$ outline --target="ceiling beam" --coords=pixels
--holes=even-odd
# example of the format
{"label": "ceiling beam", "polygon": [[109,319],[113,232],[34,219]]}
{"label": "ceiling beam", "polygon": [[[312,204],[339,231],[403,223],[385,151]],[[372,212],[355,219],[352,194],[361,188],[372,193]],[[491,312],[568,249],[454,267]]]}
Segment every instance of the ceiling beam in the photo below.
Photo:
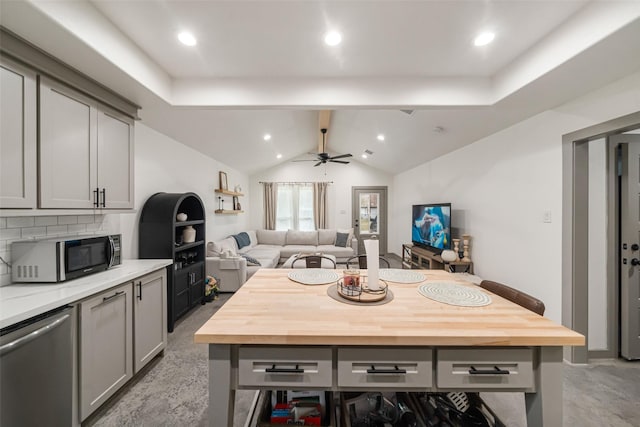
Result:
{"label": "ceiling beam", "polygon": [[323,137],[321,129],[327,129],[327,133],[325,137],[325,145],[327,144],[329,133],[328,131],[329,129],[331,114],[332,110],[320,110],[318,117],[318,137],[319,135],[318,144],[318,153],[323,152]]}

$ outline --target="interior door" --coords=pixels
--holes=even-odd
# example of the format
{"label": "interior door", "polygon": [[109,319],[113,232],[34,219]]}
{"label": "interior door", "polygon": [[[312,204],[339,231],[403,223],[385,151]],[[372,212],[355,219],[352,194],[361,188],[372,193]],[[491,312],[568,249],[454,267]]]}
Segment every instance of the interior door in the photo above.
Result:
{"label": "interior door", "polygon": [[622,171],[620,185],[620,241],[621,245],[620,270],[620,354],[627,359],[640,359],[640,135],[634,134],[624,134],[611,137],[613,141],[620,143]]}
{"label": "interior door", "polygon": [[353,221],[352,225],[355,235],[358,240],[358,254],[365,254],[364,244],[364,240],[375,238],[379,240],[379,254],[384,256],[387,252],[387,187],[352,187],[352,211]]}

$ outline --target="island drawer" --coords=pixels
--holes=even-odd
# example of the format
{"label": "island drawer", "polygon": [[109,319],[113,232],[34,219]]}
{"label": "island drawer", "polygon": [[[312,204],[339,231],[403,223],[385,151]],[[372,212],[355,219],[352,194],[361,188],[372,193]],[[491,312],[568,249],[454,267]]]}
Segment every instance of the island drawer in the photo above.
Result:
{"label": "island drawer", "polygon": [[507,348],[485,349],[464,348],[459,349],[437,349],[437,387],[444,389],[464,388],[471,390],[506,389],[522,390],[534,388],[533,350],[529,348]]}
{"label": "island drawer", "polygon": [[387,348],[368,347],[364,348],[338,348],[338,386],[343,387],[368,389],[389,388],[399,388],[406,389],[432,387],[432,363],[433,353],[432,349],[402,348]]}
{"label": "island drawer", "polygon": [[332,352],[331,348],[301,347],[285,347],[243,346],[238,349],[238,382],[239,386],[298,387],[325,387],[330,388],[332,384]]}

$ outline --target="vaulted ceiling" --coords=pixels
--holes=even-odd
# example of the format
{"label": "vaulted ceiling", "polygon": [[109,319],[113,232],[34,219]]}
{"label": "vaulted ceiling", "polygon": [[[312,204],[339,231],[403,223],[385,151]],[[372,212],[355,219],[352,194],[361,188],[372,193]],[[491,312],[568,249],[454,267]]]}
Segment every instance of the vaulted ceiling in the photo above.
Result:
{"label": "vaulted ceiling", "polygon": [[[0,2],[1,25],[142,106],[141,122],[248,175],[295,158],[312,158],[318,147],[318,111],[333,110],[327,140],[328,151],[333,154],[354,153],[354,159],[391,173],[407,170],[625,76],[640,71],[640,1],[533,0],[507,1],[230,1],[36,0]],[[473,45],[474,36],[487,29],[495,33],[494,43],[478,47]],[[342,44],[327,47],[322,38],[328,30],[341,31]],[[198,45],[189,47],[178,42],[176,35],[186,29],[196,36]],[[366,159],[359,157],[366,149],[373,153]]]}

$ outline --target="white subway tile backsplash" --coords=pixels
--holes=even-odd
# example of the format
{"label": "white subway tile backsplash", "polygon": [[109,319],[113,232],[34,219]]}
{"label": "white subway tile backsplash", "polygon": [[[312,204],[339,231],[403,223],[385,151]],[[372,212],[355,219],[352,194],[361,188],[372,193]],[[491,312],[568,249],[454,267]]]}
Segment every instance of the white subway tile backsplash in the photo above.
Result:
{"label": "white subway tile backsplash", "polygon": [[7,220],[7,228],[12,228],[33,227],[34,225],[34,217],[8,217]]}
{"label": "white subway tile backsplash", "polygon": [[1,217],[0,220],[0,229],[8,227],[7,226],[7,222],[5,217]]}
{"label": "white subway tile backsplash", "polygon": [[35,226],[46,226],[57,225],[58,223],[58,217],[56,216],[45,216],[41,217],[35,217]]}
{"label": "white subway tile backsplash", "polygon": [[16,240],[21,238],[21,229],[19,228],[7,228],[5,229],[0,229],[0,240]]}
{"label": "white subway tile backsplash", "polygon": [[68,233],[68,229],[67,225],[57,225],[55,226],[47,226],[46,229],[47,236],[55,236],[62,235]]}
{"label": "white subway tile backsplash", "polygon": [[98,222],[102,222],[102,215],[81,215],[77,216],[77,223],[82,224],[86,224]]}
{"label": "white subway tile backsplash", "polygon": [[80,233],[86,232],[87,230],[87,225],[85,224],[70,224],[72,225],[68,225],[68,230],[69,234]]}
{"label": "white subway tile backsplash", "polygon": [[78,216],[74,216],[70,215],[71,216],[62,216],[58,217],[58,224],[62,225],[65,224],[77,224],[78,222]]}
{"label": "white subway tile backsplash", "polygon": [[40,237],[46,237],[47,235],[47,227],[28,227],[26,228],[22,228],[21,231],[22,229],[21,237],[25,239],[35,238]]}
{"label": "white subway tile backsplash", "polygon": [[92,224],[86,224],[86,231],[91,232],[100,231],[102,228],[102,223],[94,223]]}

